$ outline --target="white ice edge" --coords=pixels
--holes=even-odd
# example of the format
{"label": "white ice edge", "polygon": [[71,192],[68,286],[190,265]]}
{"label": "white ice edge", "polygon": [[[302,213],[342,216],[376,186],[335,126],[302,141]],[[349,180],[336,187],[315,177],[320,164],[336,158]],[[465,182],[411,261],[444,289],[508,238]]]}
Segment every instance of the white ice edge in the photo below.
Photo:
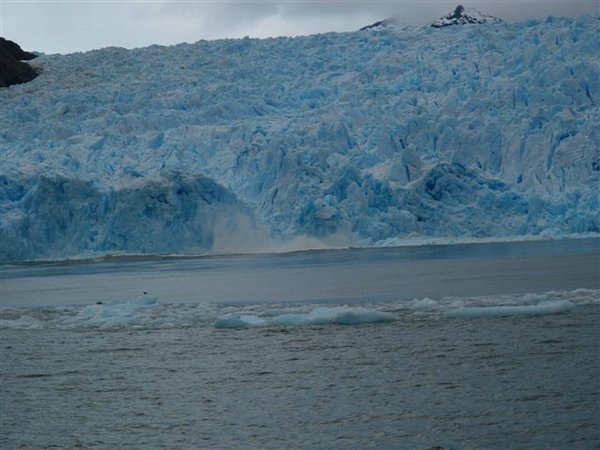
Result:
{"label": "white ice edge", "polygon": [[536,316],[540,315],[564,313],[574,309],[576,305],[568,300],[560,300],[556,301],[550,301],[532,305],[489,306],[483,307],[461,307],[448,310],[444,314],[446,317],[477,318],[502,317],[515,316]]}
{"label": "white ice edge", "polygon": [[203,327],[211,326],[218,329],[230,329],[272,327],[287,327],[376,324],[410,319],[410,317],[428,316],[435,319],[466,318],[525,317],[566,313],[583,306],[600,305],[600,290],[578,289],[571,291],[553,291],[541,294],[537,293],[466,298],[453,297],[438,299],[425,298],[377,304],[326,306],[291,304],[270,304],[221,306],[202,303],[167,303],[147,294],[131,301],[107,301],[80,306],[58,306],[42,308],[0,308],[0,329],[29,330],[60,329],[67,330],[102,330],[107,331],[141,329],[157,329]]}

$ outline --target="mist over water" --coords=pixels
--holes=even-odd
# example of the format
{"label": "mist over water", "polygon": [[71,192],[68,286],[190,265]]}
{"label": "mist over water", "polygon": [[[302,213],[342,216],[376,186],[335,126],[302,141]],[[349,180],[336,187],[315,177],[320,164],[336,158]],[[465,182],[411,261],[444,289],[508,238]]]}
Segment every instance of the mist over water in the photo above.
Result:
{"label": "mist over water", "polygon": [[2,272],[3,306],[17,306],[89,305],[99,301],[131,302],[147,292],[162,303],[229,304],[295,303],[362,304],[432,298],[477,296],[501,294],[545,293],[552,290],[597,289],[599,239],[564,240],[481,244],[338,250],[249,255],[226,255],[207,257],[135,257],[109,258],[98,262],[50,263],[5,267]]}

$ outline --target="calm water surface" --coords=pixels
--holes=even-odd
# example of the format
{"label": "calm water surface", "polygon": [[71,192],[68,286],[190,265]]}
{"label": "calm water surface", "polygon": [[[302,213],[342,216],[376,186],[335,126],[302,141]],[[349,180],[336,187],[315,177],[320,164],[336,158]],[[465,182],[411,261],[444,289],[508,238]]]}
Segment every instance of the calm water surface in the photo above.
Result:
{"label": "calm water surface", "polygon": [[[273,448],[345,449],[350,448],[403,449],[592,449],[600,447],[600,325],[600,240],[565,241],[314,252],[279,255],[113,260],[83,264],[43,264],[3,268],[0,316],[0,448],[266,449]],[[216,328],[222,318],[234,328]],[[362,323],[347,326],[348,318]]]}

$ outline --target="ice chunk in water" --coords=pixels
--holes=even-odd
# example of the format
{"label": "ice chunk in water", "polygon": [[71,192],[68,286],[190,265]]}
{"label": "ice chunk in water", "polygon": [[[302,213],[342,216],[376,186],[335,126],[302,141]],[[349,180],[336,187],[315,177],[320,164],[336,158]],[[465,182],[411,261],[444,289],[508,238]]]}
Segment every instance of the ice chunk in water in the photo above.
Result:
{"label": "ice chunk in water", "polygon": [[80,321],[85,323],[103,328],[113,328],[127,325],[145,318],[149,314],[151,310],[157,306],[158,302],[156,298],[147,294],[145,294],[133,301],[124,303],[115,301],[106,303],[99,302],[99,303],[85,307],[75,316],[74,321]]}
{"label": "ice chunk in water", "polygon": [[392,314],[380,311],[368,309],[360,307],[351,307],[342,306],[338,307],[322,307],[316,308],[307,314],[284,314],[277,316],[272,320],[272,324],[286,326],[302,325],[331,324],[353,325],[360,324],[392,321],[396,319]]}
{"label": "ice chunk in water", "polygon": [[550,314],[563,313],[575,308],[575,304],[567,300],[560,300],[558,301],[549,301],[533,305],[487,306],[489,307],[460,307],[449,310],[444,314],[448,317],[463,317],[468,318],[491,317],[520,316],[532,316]]}

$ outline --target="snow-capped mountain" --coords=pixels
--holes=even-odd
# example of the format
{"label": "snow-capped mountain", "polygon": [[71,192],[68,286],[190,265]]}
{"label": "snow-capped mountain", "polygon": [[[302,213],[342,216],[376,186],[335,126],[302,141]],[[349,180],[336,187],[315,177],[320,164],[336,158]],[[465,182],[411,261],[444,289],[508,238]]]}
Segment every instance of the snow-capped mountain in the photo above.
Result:
{"label": "snow-capped mountain", "polygon": [[481,24],[486,23],[501,22],[502,20],[496,17],[471,9],[465,9],[462,5],[458,5],[453,12],[433,22],[430,26],[437,28],[456,25],[473,24]]}
{"label": "snow-capped mountain", "polygon": [[599,15],[472,27],[385,29],[292,38],[225,40],[130,50],[110,48],[84,53],[39,56],[32,64],[43,71],[30,83],[0,89],[0,259],[5,261],[124,252],[140,253],[257,250],[271,241],[283,242],[302,236],[338,245],[383,245],[420,237],[499,237],[599,232],[600,228],[598,189],[600,169],[600,63],[598,57]]}

